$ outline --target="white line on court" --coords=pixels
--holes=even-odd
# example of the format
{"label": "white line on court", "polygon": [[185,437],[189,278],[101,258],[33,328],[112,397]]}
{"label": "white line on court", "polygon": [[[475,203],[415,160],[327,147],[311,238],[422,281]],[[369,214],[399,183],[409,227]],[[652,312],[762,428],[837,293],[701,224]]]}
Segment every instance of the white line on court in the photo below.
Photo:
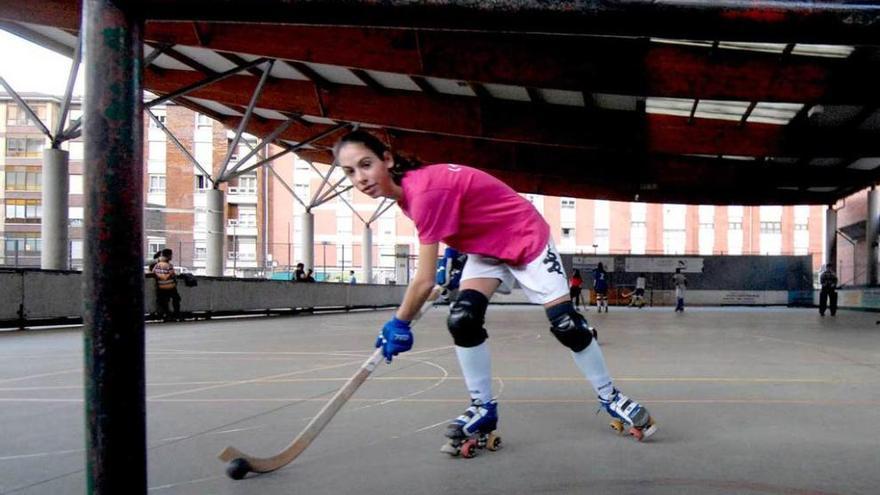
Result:
{"label": "white line on court", "polygon": [[212,476],[210,477],[202,478],[198,479],[190,480],[182,482],[161,485],[154,487],[149,487],[147,491],[155,491],[164,490],[181,486],[190,484],[194,484],[213,480],[224,479],[224,476]]}
{"label": "white line on court", "polygon": [[77,368],[54,372],[45,373],[25,376],[0,380],[0,383],[8,383],[25,380],[37,378],[41,378],[51,376],[55,376],[64,374],[75,373],[81,373],[84,369],[81,367]]}

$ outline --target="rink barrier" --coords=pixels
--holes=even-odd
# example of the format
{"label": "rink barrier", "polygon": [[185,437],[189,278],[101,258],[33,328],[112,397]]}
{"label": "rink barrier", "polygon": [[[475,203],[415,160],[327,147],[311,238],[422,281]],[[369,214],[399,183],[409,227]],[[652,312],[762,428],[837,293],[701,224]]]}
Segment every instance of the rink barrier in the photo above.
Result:
{"label": "rink barrier", "polygon": [[[240,279],[220,277],[197,277],[197,287],[188,287],[179,280],[178,289],[182,299],[181,310],[187,317],[205,317],[241,314],[278,314],[395,307],[402,301],[406,287],[401,285],[387,285],[328,283],[304,283],[259,279]],[[0,269],[0,327],[18,327],[53,324],[80,323],[82,309],[81,272],[31,269]],[[145,311],[148,318],[156,313],[155,279],[145,278]]]}

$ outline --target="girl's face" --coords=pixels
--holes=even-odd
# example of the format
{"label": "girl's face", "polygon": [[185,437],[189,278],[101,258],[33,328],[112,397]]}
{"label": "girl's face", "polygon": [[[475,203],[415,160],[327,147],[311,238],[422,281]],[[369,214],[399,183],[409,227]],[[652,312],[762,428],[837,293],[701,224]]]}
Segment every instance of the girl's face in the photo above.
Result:
{"label": "girl's face", "polygon": [[345,144],[338,149],[337,161],[343,171],[357,189],[372,198],[385,197],[398,199],[401,192],[400,187],[394,183],[389,171],[394,165],[392,156],[387,150],[381,158],[361,143],[351,142]]}

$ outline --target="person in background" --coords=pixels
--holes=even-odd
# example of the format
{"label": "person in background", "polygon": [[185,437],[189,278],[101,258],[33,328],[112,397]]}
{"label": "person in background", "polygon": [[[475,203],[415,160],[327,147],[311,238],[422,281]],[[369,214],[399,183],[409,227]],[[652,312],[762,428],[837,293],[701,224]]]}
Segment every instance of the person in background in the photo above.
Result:
{"label": "person in background", "polygon": [[[171,262],[173,254],[171,249],[166,248],[161,251],[157,262],[153,267],[152,271],[156,279],[156,286],[157,304],[160,312],[165,321],[180,320],[180,311],[181,299],[177,289],[176,274],[173,264]],[[173,313],[169,314],[169,300],[173,306]]]}
{"label": "person in background", "polygon": [[673,276],[673,284],[675,288],[676,303],[675,312],[684,312],[684,300],[687,283],[686,276],[681,272],[681,268],[676,268],[675,274]]}
{"label": "person in background", "polygon": [[305,282],[306,274],[304,268],[304,264],[301,262],[296,265],[294,273],[294,280],[298,282]]}
{"label": "person in background", "polygon": [[593,286],[596,297],[597,311],[601,313],[603,309],[607,314],[608,310],[607,297],[608,299],[608,280],[607,273],[603,265],[603,263],[599,262],[596,269],[593,270]]}
{"label": "person in background", "polygon": [[352,270],[350,270],[349,275],[349,284],[351,285],[355,285],[357,284],[357,280],[355,276],[355,272]]}
{"label": "person in background", "polygon": [[644,274],[640,274],[636,280],[635,288],[632,299],[631,298],[630,306],[636,306],[642,308],[645,304],[645,299],[644,299],[646,287],[646,278]]}
{"label": "person in background", "polygon": [[569,281],[570,289],[569,293],[572,304],[574,305],[576,309],[581,308],[586,309],[583,299],[582,292],[583,279],[581,276],[579,269],[575,269],[572,276]]}
{"label": "person in background", "polygon": [[835,317],[837,309],[837,292],[838,278],[831,263],[823,266],[823,270],[820,274],[819,280],[821,286],[820,293],[819,312],[821,316],[825,315],[826,308],[830,310],[830,315]]}

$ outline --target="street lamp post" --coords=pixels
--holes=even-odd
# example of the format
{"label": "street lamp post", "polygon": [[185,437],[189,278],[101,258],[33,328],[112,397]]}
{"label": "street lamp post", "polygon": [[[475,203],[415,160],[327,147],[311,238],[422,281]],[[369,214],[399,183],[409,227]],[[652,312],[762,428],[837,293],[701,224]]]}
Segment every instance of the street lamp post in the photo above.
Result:
{"label": "street lamp post", "polygon": [[329,241],[322,241],[323,251],[323,268],[322,270],[324,275],[323,278],[326,282],[327,277],[326,266],[326,249],[328,242]]}

